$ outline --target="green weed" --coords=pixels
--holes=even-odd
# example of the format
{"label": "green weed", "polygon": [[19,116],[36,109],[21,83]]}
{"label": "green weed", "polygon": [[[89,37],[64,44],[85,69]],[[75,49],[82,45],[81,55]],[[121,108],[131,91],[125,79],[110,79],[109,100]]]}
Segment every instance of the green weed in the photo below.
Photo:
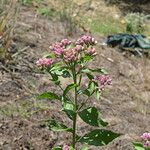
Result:
{"label": "green weed", "polygon": [[90,29],[93,34],[99,34],[104,35],[113,34],[117,33],[124,32],[124,27],[120,24],[119,23],[119,22],[109,18],[105,20],[102,19],[104,18],[99,18],[101,19],[95,19],[91,20],[88,22]]}
{"label": "green weed", "polygon": [[142,33],[146,30],[147,22],[149,15],[145,15],[141,13],[130,13],[125,17],[126,27],[126,32],[133,33]]}
{"label": "green weed", "polygon": [[40,7],[37,9],[37,13],[48,18],[51,18],[57,15],[55,10],[51,8],[44,7]]}
{"label": "green weed", "polygon": [[15,103],[7,105],[4,106],[0,108],[0,115],[3,116],[15,116],[26,117],[24,118],[29,117],[34,114],[40,111],[49,109],[49,107],[45,104],[42,102],[33,102],[35,103],[27,101],[25,102],[15,104],[17,103]]}

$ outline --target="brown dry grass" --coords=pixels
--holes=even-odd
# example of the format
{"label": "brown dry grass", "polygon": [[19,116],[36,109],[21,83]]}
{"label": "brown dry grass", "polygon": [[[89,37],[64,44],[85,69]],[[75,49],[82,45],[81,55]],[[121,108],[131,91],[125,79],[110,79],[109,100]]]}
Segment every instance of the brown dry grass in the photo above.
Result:
{"label": "brown dry grass", "polygon": [[12,40],[12,36],[15,25],[16,19],[16,12],[17,14],[16,7],[16,3],[17,5],[16,1],[12,0],[13,1],[0,1],[1,10],[0,19],[0,44],[1,42],[0,49],[0,60],[7,61],[10,59],[11,59],[11,57],[8,53],[8,48],[9,50]]}

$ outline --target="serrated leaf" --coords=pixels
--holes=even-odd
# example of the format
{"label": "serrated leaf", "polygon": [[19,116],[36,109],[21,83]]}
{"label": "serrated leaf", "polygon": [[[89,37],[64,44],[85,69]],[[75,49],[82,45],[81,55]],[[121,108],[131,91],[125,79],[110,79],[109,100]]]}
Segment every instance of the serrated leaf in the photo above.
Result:
{"label": "serrated leaf", "polygon": [[79,138],[79,142],[88,144],[89,145],[100,146],[104,146],[108,144],[116,138],[120,136],[122,134],[115,133],[111,131],[103,129],[97,129],[95,130],[94,130],[86,134],[80,139]]}
{"label": "serrated leaf", "polygon": [[72,103],[68,102],[64,102],[63,105],[63,107],[62,112],[63,110],[72,121],[75,111],[74,113],[74,105]]}
{"label": "serrated leaf", "polygon": [[142,143],[136,142],[133,143],[135,150],[145,150],[145,148],[144,148]]}
{"label": "serrated leaf", "polygon": [[54,93],[50,92],[45,92],[43,93],[38,95],[37,98],[38,99],[42,99],[55,100],[53,99],[61,100],[61,97],[60,97]]}
{"label": "serrated leaf", "polygon": [[87,108],[79,112],[78,114],[83,121],[92,126],[100,127],[101,126],[107,126],[108,124],[108,123],[104,121],[100,118],[100,114],[96,108],[94,107],[91,107]]}
{"label": "serrated leaf", "polygon": [[71,84],[67,86],[63,93],[64,98],[69,91],[77,86],[76,84]]}
{"label": "serrated leaf", "polygon": [[56,147],[52,148],[52,150],[62,150],[62,148],[60,147]]}
{"label": "serrated leaf", "polygon": [[49,126],[49,130],[56,131],[64,131],[71,132],[71,134],[73,130],[71,129],[73,128],[68,128],[68,127],[61,123],[56,122],[58,121],[52,120],[48,120],[47,123],[48,128]]}

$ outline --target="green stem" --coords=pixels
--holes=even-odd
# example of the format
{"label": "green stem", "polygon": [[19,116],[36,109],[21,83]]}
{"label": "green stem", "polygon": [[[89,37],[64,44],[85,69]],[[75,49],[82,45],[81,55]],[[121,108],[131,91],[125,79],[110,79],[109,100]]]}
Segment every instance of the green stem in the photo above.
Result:
{"label": "green stem", "polygon": [[[76,129],[77,115],[77,108],[78,110],[77,105],[77,87],[76,85],[74,92],[75,96],[74,101],[75,109],[75,113],[73,119],[73,130],[72,141],[72,145],[75,150],[76,140]],[[75,68],[75,64],[74,67],[72,71],[73,75],[74,84],[77,84],[77,77]]]}
{"label": "green stem", "polygon": [[78,85],[80,86],[82,78],[82,73],[80,76]]}

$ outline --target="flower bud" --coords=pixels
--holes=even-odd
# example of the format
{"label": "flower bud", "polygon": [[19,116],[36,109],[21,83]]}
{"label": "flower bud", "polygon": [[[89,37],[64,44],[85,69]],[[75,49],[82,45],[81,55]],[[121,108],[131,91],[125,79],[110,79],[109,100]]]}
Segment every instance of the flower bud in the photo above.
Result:
{"label": "flower bud", "polygon": [[98,76],[95,76],[93,80],[95,82],[98,84],[98,87],[100,91],[104,90],[104,87],[107,85],[111,85],[112,83],[112,79],[107,75],[102,75]]}
{"label": "flower bud", "polygon": [[50,48],[54,53],[56,56],[57,57],[61,57],[64,52],[63,44],[61,43],[56,43],[51,46],[50,47]]}
{"label": "flower bud", "polygon": [[85,51],[87,55],[93,56],[97,55],[95,48],[89,48]]}
{"label": "flower bud", "polygon": [[76,42],[77,45],[83,45],[84,44],[89,46],[90,45],[94,45],[98,42],[96,41],[95,40],[93,37],[90,36],[84,35],[83,36],[79,38]]}
{"label": "flower bud", "polygon": [[37,66],[40,67],[47,67],[51,66],[54,62],[51,58],[40,58],[36,63]]}
{"label": "flower bud", "polygon": [[78,60],[77,59],[77,52],[75,48],[70,48],[72,49],[68,49],[64,54],[64,59],[66,62],[70,62]]}
{"label": "flower bud", "polygon": [[63,47],[65,47],[71,44],[72,42],[71,41],[67,39],[63,39],[62,41],[61,39],[61,43]]}
{"label": "flower bud", "polygon": [[68,145],[64,145],[63,148],[63,150],[69,150],[70,149]]}

